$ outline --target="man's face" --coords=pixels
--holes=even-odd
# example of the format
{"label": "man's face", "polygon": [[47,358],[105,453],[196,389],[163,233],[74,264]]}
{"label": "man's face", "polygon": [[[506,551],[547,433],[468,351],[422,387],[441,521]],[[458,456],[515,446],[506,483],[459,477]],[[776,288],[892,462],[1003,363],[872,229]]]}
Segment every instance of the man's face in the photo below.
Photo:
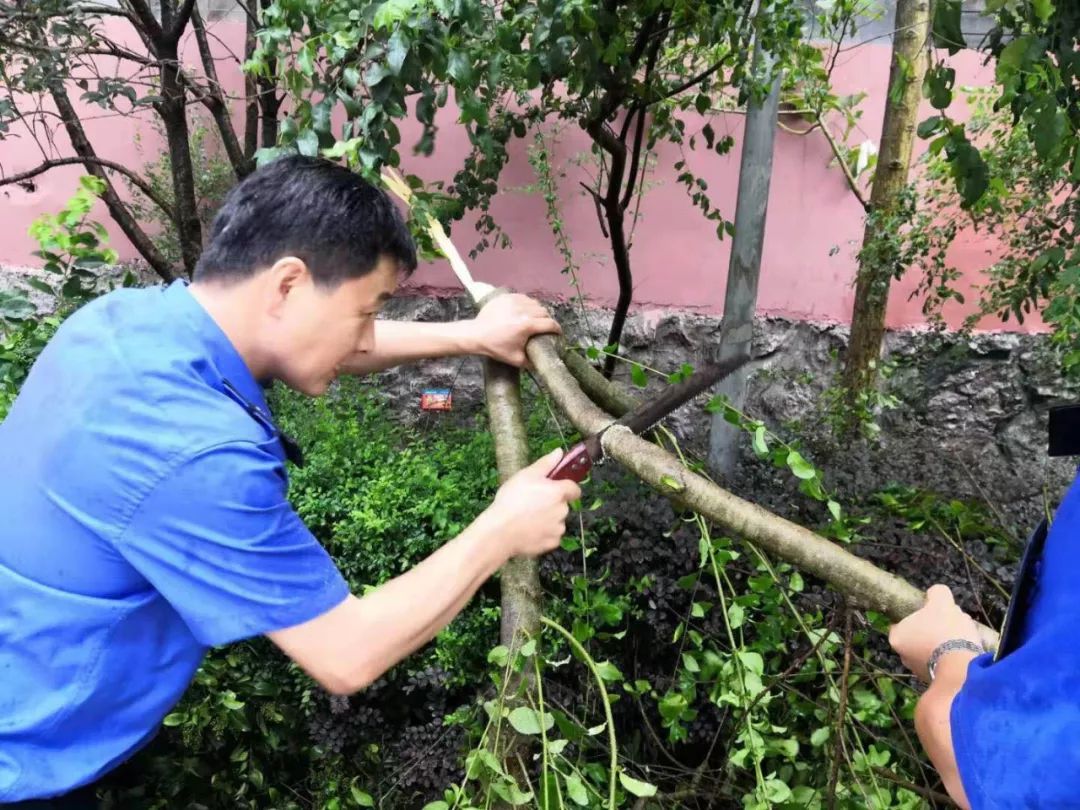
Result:
{"label": "man's face", "polygon": [[342,363],[358,352],[370,352],[374,346],[374,323],[377,314],[396,289],[399,276],[396,262],[383,258],[372,272],[361,278],[347,280],[332,290],[316,286],[310,274],[305,271],[284,293],[273,324],[275,353],[275,376],[291,388],[312,396],[323,395],[335,378]]}

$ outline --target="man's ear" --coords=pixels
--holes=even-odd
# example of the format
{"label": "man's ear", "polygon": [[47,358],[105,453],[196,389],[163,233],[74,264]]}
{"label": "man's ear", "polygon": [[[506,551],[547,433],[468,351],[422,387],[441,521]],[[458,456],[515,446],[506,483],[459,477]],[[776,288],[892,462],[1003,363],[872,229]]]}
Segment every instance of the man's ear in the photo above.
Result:
{"label": "man's ear", "polygon": [[267,272],[267,291],[271,312],[276,315],[280,313],[281,309],[292,295],[300,288],[312,282],[310,272],[303,260],[293,256],[286,256],[277,260]]}

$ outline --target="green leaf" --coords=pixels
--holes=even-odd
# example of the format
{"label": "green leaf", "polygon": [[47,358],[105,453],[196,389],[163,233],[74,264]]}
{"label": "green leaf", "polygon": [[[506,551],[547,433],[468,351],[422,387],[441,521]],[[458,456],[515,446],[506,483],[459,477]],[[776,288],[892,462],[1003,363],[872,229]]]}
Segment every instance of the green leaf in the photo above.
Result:
{"label": "green leaf", "polygon": [[796,477],[804,480],[813,479],[817,474],[815,469],[803,458],[799,452],[795,450],[791,450],[788,454],[787,459],[787,465]]}
{"label": "green leaf", "polygon": [[633,795],[640,797],[650,797],[655,795],[657,791],[657,786],[629,777],[624,771],[619,771],[619,780],[625,790]]}
{"label": "green leaf", "polygon": [[697,660],[689,652],[684,652],[682,655],[682,659],[684,667],[689,673],[698,673],[701,671]]}
{"label": "green leaf", "polygon": [[361,807],[374,807],[375,803],[372,796],[353,785],[354,786],[350,786],[350,792],[354,802]]}
{"label": "green leaf", "polygon": [[831,736],[831,728],[826,726],[817,728],[811,735],[810,740],[811,745],[815,747],[819,747],[825,743]]}
{"label": "green leaf", "polygon": [[387,0],[376,10],[373,21],[375,28],[380,29],[388,28],[404,20],[412,10],[420,4],[421,0]]}
{"label": "green leaf", "polygon": [[403,65],[409,51],[409,41],[406,35],[399,29],[392,35],[387,46],[387,64],[392,74],[396,76],[400,74]]}
{"label": "green leaf", "polygon": [[175,727],[180,725],[184,722],[185,716],[181,713],[176,712],[166,715],[162,722],[165,727]]}
{"label": "green leaf", "polygon": [[965,42],[961,27],[962,11],[962,0],[935,0],[932,27],[935,45],[940,48],[946,48],[953,56],[965,47]]}
{"label": "green leaf", "polygon": [[729,622],[732,629],[740,627],[745,623],[745,611],[743,607],[737,603],[733,603],[729,606],[727,614]]}
{"label": "green leaf", "polygon": [[784,781],[774,778],[770,778],[765,781],[764,789],[765,797],[772,805],[784,803],[790,800],[792,793],[790,788]]}
{"label": "green leaf", "polygon": [[312,44],[306,44],[298,52],[296,60],[296,67],[302,74],[308,77],[313,76],[314,71],[313,48]]}
{"label": "green leaf", "polygon": [[301,132],[296,141],[296,145],[301,155],[312,157],[317,156],[319,149],[319,140],[317,134],[312,130],[309,129]]}
{"label": "green leaf", "polygon": [[930,137],[940,131],[943,120],[942,116],[931,116],[919,124],[917,131],[918,136],[923,139]]}
{"label": "green leaf", "polygon": [[488,663],[494,663],[501,667],[507,666],[509,650],[505,645],[498,645],[489,652],[487,659]]}
{"label": "green leaf", "polygon": [[[520,706],[511,711],[508,718],[509,722],[518,733],[526,735],[541,734],[541,727],[540,716],[538,712],[530,707]],[[543,731],[550,730],[554,724],[554,719],[550,713],[543,714],[544,723]]]}
{"label": "green leaf", "polygon": [[659,482],[665,487],[674,492],[681,492],[685,489],[685,485],[681,482],[673,477],[668,475],[662,475]]}
{"label": "green leaf", "polygon": [[527,803],[532,799],[533,793],[522,791],[515,782],[495,782],[491,787],[492,791],[505,801],[514,806],[522,805]]}
{"label": "green leaf", "polygon": [[763,425],[759,425],[755,431],[753,438],[753,448],[755,453],[762,458],[768,455],[769,449],[765,439],[766,430]]}
{"label": "green leaf", "polygon": [[632,364],[631,375],[634,385],[643,388],[647,386],[648,381],[646,372],[640,364]]}
{"label": "green leaf", "polygon": [[827,503],[828,509],[834,520],[840,521],[841,517],[841,507],[839,503],[831,499]]}
{"label": "green leaf", "polygon": [[587,806],[589,802],[588,794],[584,785],[580,779],[575,775],[570,774],[564,776],[567,794],[572,801],[580,806]]}
{"label": "green leaf", "polygon": [[745,668],[750,672],[760,676],[764,671],[764,661],[760,653],[754,651],[740,650],[735,653]]}
{"label": "green leaf", "polygon": [[552,755],[560,755],[569,743],[569,740],[563,739],[553,740],[548,742],[548,752]]}
{"label": "green leaf", "polygon": [[1055,10],[1055,6],[1052,0],[1032,0],[1031,6],[1036,15],[1041,21],[1045,23],[1049,22]]}
{"label": "green leaf", "polygon": [[789,583],[790,589],[795,592],[802,592],[805,586],[802,575],[797,571],[792,574]]}
{"label": "green leaf", "polygon": [[1063,111],[1059,109],[1054,98],[1048,96],[1037,106],[1031,129],[1036,152],[1040,159],[1047,161],[1059,152],[1065,139],[1068,125],[1066,117]]}
{"label": "green leaf", "polygon": [[955,83],[956,75],[954,69],[941,65],[937,65],[927,71],[923,85],[923,93],[929,99],[932,106],[937,109],[944,110],[951,104],[953,96],[952,90]]}
{"label": "green leaf", "polygon": [[364,80],[369,88],[373,88],[380,84],[383,80],[392,75],[388,66],[382,63],[375,63],[367,70]]}
{"label": "green leaf", "polygon": [[449,810],[449,804],[445,801],[438,801],[431,802],[424,806],[421,810]]}
{"label": "green leaf", "polygon": [[601,678],[606,681],[619,681],[623,680],[623,675],[614,664],[609,661],[605,661],[597,663],[596,668]]}
{"label": "green leaf", "polygon": [[54,296],[57,294],[54,288],[42,279],[31,277],[26,280],[29,286],[41,292]]}
{"label": "green leaf", "polygon": [[473,80],[473,69],[471,61],[467,53],[460,51],[453,51],[448,61],[448,71],[451,77],[458,83],[464,85],[470,85]]}

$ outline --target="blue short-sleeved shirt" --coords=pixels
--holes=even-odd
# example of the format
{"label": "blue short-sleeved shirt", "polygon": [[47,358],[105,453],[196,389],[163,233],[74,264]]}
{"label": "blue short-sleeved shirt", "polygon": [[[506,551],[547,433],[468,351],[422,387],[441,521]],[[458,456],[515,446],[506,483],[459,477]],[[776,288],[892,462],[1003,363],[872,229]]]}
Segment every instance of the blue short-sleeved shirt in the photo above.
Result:
{"label": "blue short-sleeved shirt", "polygon": [[1036,572],[1034,591],[1020,627],[1020,645],[996,662],[989,654],[975,658],[969,666],[967,680],[953,702],[950,718],[953,745],[962,783],[973,810],[1014,810],[1018,808],[1080,808],[1080,586],[1076,585],[1080,567],[1080,478],[1074,481],[1054,516]]}
{"label": "blue short-sleeved shirt", "polygon": [[268,414],[260,387],[230,342],[181,281],[170,286],[112,292],[71,315],[39,357],[0,432],[0,802],[56,795],[95,780],[145,744],[183,693],[208,647],[292,626],[318,616],[347,598],[348,588],[338,570],[287,503],[283,448],[269,418],[253,418],[248,405]]}

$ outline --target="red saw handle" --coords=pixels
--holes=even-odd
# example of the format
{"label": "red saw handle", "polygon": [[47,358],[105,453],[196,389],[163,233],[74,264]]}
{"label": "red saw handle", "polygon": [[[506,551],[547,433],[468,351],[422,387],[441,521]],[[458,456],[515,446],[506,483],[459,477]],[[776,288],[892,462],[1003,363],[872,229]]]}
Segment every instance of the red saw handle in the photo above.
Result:
{"label": "red saw handle", "polygon": [[572,480],[580,484],[588,476],[593,464],[592,459],[584,443],[580,443],[568,450],[558,464],[546,477],[552,480]]}

